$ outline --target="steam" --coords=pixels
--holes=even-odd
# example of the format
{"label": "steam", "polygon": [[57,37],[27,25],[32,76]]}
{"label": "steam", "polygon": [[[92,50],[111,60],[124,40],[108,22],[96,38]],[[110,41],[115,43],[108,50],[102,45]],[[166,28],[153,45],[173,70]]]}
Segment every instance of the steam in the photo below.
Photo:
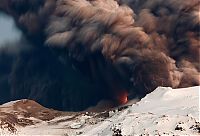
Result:
{"label": "steam", "polygon": [[[143,96],[159,86],[170,86],[174,88],[194,86],[200,84],[200,68],[199,64],[200,44],[199,38],[200,22],[200,0],[194,0],[187,1],[177,0],[41,0],[1,0],[0,9],[14,17],[18,26],[24,33],[28,41],[41,53],[48,51],[48,53],[41,56],[50,55],[49,65],[54,64],[56,59],[62,68],[61,73],[65,73],[70,69],[79,73],[79,77],[74,80],[77,85],[82,82],[82,78],[87,78],[89,86],[96,88],[102,87],[97,91],[92,89],[88,92],[93,92],[94,96],[100,93],[101,97],[97,98],[94,103],[101,99],[110,99],[118,103],[127,92],[131,98],[143,97]],[[76,94],[65,87],[58,92],[64,92],[71,95],[69,96],[84,94],[82,90]],[[73,97],[67,97],[60,100],[65,101],[78,103],[82,100],[73,99]],[[48,85],[55,87],[50,81]],[[49,94],[43,92],[45,98]],[[44,70],[48,76],[50,72]],[[38,55],[34,52],[33,58]],[[57,86],[63,86],[61,82]],[[17,95],[19,92],[13,90]],[[16,75],[16,82],[19,75]],[[88,99],[87,95],[84,99]]]}

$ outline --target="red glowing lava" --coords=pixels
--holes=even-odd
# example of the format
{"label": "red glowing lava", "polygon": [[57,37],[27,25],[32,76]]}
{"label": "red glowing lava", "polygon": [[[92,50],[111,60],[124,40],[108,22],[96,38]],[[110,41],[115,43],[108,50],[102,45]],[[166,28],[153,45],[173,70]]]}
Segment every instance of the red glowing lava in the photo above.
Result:
{"label": "red glowing lava", "polygon": [[128,101],[128,95],[127,91],[123,91],[119,93],[117,99],[118,103],[121,105],[122,104],[126,104]]}

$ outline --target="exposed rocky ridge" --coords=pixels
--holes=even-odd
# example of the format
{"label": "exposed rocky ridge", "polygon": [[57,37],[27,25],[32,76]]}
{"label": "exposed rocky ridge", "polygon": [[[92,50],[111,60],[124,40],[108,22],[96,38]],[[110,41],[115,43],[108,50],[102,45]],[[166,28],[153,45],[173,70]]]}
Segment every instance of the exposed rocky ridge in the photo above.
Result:
{"label": "exposed rocky ridge", "polygon": [[102,112],[89,112],[85,111],[81,112],[62,112],[46,108],[31,100],[21,100],[7,103],[0,106],[0,135],[65,135],[63,136],[72,135],[84,135],[88,136],[101,135],[99,136],[111,135],[115,136],[120,135],[126,136],[137,135],[200,135],[199,110],[199,95],[200,87],[195,87],[179,89],[163,88],[159,87],[136,104],[131,105],[129,104]]}

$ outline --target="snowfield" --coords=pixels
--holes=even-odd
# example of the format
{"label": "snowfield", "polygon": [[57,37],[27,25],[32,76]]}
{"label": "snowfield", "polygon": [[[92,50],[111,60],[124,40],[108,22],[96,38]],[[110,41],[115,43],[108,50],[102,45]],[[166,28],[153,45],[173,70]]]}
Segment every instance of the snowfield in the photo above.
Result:
{"label": "snowfield", "polygon": [[[199,110],[200,112],[199,101],[199,96],[200,86],[178,89],[159,87],[140,101],[135,104],[118,108],[112,110],[99,113],[83,112],[76,113],[68,112],[61,112],[52,110],[45,108],[34,102],[29,100],[22,100],[23,102],[18,101],[5,104],[0,106],[0,135],[24,135],[28,136],[33,135],[52,135],[71,136],[75,135],[86,136],[104,136],[121,135],[125,136],[142,135],[200,135]],[[33,115],[33,109],[35,110]]]}

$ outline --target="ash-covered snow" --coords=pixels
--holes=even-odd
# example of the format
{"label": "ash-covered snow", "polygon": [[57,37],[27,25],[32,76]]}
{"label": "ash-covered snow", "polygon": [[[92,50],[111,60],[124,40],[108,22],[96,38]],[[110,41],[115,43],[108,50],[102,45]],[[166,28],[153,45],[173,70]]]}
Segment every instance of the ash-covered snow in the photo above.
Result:
{"label": "ash-covered snow", "polygon": [[[200,85],[195,87],[186,88],[180,89],[176,89],[161,87],[159,87],[151,93],[149,94],[137,103],[127,107],[121,110],[117,110],[103,112],[98,114],[85,112],[67,115],[62,114],[62,115],[50,120],[46,121],[38,121],[38,118],[36,124],[24,127],[20,126],[15,126],[17,130],[13,135],[56,135],[69,136],[73,135],[92,136],[104,136],[121,135],[125,136],[142,135],[200,135],[199,110],[200,110],[199,103],[199,97]],[[2,128],[0,131],[0,135],[4,135],[9,134],[7,130]],[[29,117],[28,119],[33,119],[33,117]],[[1,107],[0,110],[1,113]]]}
{"label": "ash-covered snow", "polygon": [[[112,135],[114,130],[119,129],[122,135],[149,135],[147,134],[154,135],[195,135],[200,134],[199,115],[199,95],[200,87],[195,87],[180,89],[175,89],[162,87],[158,87],[156,90],[149,94],[139,102],[133,105],[127,109],[121,112],[117,113],[111,118],[97,125],[87,129],[83,129],[85,135]],[[177,131],[177,126],[182,127]],[[197,125],[195,129],[191,126]]]}

